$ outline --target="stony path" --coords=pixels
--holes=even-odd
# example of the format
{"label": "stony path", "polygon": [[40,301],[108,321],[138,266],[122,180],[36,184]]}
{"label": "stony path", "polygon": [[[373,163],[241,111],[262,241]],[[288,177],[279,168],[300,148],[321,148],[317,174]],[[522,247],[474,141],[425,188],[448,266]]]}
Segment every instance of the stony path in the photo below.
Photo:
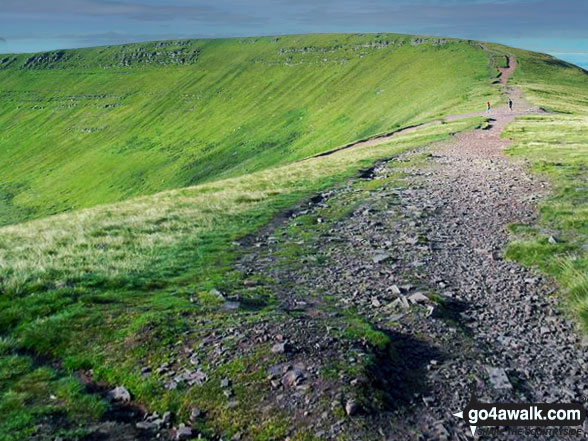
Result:
{"label": "stony path", "polygon": [[[304,159],[302,161],[314,158],[326,156],[351,148],[366,147],[389,141],[393,138],[397,136],[413,132],[417,130],[431,126],[440,124],[444,121],[453,121],[468,118],[475,116],[479,116],[479,113],[470,113],[466,114],[449,115],[441,119],[434,120],[398,129],[389,133],[364,140],[353,142],[312,156]],[[497,82],[506,85],[514,73],[517,67],[517,63],[515,57],[508,57],[508,63],[507,67],[499,68],[500,76]],[[521,102],[526,104],[525,100],[523,99],[518,91],[513,89],[511,92]],[[537,111],[532,109],[521,109],[517,113],[516,109],[514,114],[523,114],[529,112]],[[510,116],[514,115],[511,111]]]}
{"label": "stony path", "polygon": [[[282,245],[267,232],[256,240],[261,249],[253,252],[239,266],[248,274],[266,274],[278,282],[273,288],[285,307],[306,312],[305,318],[267,331],[283,334],[300,349],[291,361],[313,366],[315,371],[329,363],[329,357],[344,358],[345,347],[330,339],[323,354],[309,348],[323,337],[314,336],[309,343],[299,332],[300,327],[320,333],[320,320],[340,314],[322,306],[321,296],[329,296],[341,311],[353,310],[390,336],[397,358],[381,361],[370,381],[374,389],[382,389],[392,397],[390,405],[382,411],[366,413],[360,423],[348,420],[335,422],[323,413],[320,436],[329,439],[469,439],[470,432],[452,413],[462,409],[470,398],[469,384],[476,384],[478,397],[484,401],[585,401],[588,396],[588,353],[580,343],[573,325],[562,314],[551,282],[502,258],[508,239],[506,224],[534,222],[536,204],[547,185],[528,173],[524,164],[507,158],[502,151],[510,142],[500,138],[501,130],[519,114],[540,111],[531,109],[516,90],[509,91],[515,102],[515,112],[502,108],[495,110],[491,127],[455,136],[451,141],[434,146],[425,166],[404,168],[406,187],[398,188],[386,185],[375,190],[342,189],[329,193],[309,211],[318,213],[352,194],[362,203],[351,215],[301,246],[326,258],[324,266],[313,260],[291,267],[279,265]],[[412,152],[376,167],[369,179],[383,179],[399,170],[398,165],[421,152]],[[329,399],[342,400],[327,389],[321,391],[318,380],[313,383],[317,394],[331,394]],[[306,402],[306,412],[312,414],[312,403]]]}

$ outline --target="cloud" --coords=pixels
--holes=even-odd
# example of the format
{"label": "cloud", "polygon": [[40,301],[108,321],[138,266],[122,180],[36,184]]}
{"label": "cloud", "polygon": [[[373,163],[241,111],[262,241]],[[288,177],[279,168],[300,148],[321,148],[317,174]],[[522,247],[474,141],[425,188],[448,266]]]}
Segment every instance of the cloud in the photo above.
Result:
{"label": "cloud", "polygon": [[246,24],[260,24],[260,19],[249,14],[233,12],[229,9],[217,7],[214,2],[193,4],[193,2],[186,4],[177,3],[173,4],[161,4],[145,3],[137,1],[93,0],[54,0],[50,2],[43,0],[29,0],[25,2],[21,0],[1,0],[0,5],[0,13],[27,16],[48,16],[62,18],[68,16],[103,17],[118,17],[132,20],[162,22],[160,21],[189,20],[207,22],[213,21],[226,23],[227,22]]}
{"label": "cloud", "polygon": [[588,29],[585,19],[588,15],[588,3],[584,0],[563,0],[556,2],[549,0],[484,0],[474,1],[454,0],[450,1],[426,0],[388,2],[381,0],[368,0],[360,4],[342,0],[339,5],[333,7],[317,2],[311,7],[293,17],[299,25],[310,24],[317,26],[326,24],[340,26],[372,27],[376,29],[400,29],[405,32],[463,36],[465,38],[490,38],[494,36],[544,36],[548,34],[570,37],[588,36]]}
{"label": "cloud", "polygon": [[137,42],[165,40],[186,39],[203,38],[206,36],[195,34],[167,33],[154,34],[144,33],[126,33],[111,31],[112,32],[80,34],[61,34],[54,37],[57,40],[62,41],[64,40],[73,42],[76,46],[86,46],[109,45],[121,44]]}
{"label": "cloud", "polygon": [[237,34],[250,29],[257,33],[277,33],[284,29],[294,32],[329,31],[393,31],[397,29],[401,32],[461,36],[465,38],[491,38],[496,35],[515,37],[552,34],[571,38],[588,36],[588,28],[585,24],[585,19],[588,15],[588,0],[452,0],[364,0],[360,2],[353,0],[250,0],[246,3],[238,0],[106,0],[0,0],[0,16],[5,15],[43,19],[54,23],[68,18],[72,20],[121,19],[138,23],[144,22],[163,23],[192,21],[207,26],[232,26]]}

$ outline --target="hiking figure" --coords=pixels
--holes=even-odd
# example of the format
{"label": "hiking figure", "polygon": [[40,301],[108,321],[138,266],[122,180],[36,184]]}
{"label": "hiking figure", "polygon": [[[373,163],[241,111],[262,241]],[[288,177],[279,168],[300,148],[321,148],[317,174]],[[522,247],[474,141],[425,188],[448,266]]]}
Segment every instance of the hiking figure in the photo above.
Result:
{"label": "hiking figure", "polygon": [[489,101],[486,104],[486,113],[490,113],[491,109],[491,105]]}
{"label": "hiking figure", "polygon": [[509,97],[508,101],[508,105],[511,112],[513,109],[513,102],[511,98]]}

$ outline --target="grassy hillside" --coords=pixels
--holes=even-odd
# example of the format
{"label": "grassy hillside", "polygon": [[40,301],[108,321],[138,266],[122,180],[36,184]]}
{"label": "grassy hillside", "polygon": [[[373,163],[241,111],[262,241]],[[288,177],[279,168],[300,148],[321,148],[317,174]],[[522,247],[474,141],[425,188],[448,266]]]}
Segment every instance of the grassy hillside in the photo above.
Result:
{"label": "grassy hillside", "polygon": [[249,173],[296,160],[358,139],[449,114],[479,109],[486,100],[497,101],[498,95],[488,80],[491,74],[486,55],[476,43],[447,39],[422,38],[390,34],[365,35],[315,35],[236,39],[173,41],[53,52],[41,54],[0,56],[0,226],[60,212]]}
{"label": "grassy hillside", "polygon": [[[585,192],[585,149],[583,101],[586,95],[583,73],[547,57],[497,46],[490,55],[474,43],[382,35],[330,35],[159,43],[56,52],[50,54],[0,57],[0,170],[0,223],[15,223],[0,229],[0,440],[23,440],[37,432],[37,439],[82,439],[87,422],[97,420],[108,407],[99,395],[87,393],[79,380],[80,373],[91,374],[95,381],[126,385],[137,401],[156,411],[170,410],[185,422],[193,405],[207,412],[205,421],[198,422],[198,430],[261,440],[284,439],[289,416],[265,412],[247,397],[264,395],[265,368],[280,359],[264,347],[245,356],[234,351],[227,337],[227,356],[221,364],[209,364],[203,353],[203,368],[210,380],[202,386],[165,389],[156,368],[172,359],[190,339],[230,334],[232,328],[284,319],[284,314],[263,286],[245,287],[243,274],[231,270],[240,248],[234,243],[303,198],[339,184],[376,161],[480,125],[481,117],[430,126],[371,147],[366,146],[300,162],[296,160],[366,136],[444,115],[478,109],[485,100],[501,100],[498,86],[491,85],[494,68],[504,53],[515,53],[521,67],[515,80],[539,105],[575,112],[526,118],[512,125],[509,135],[517,141],[511,153],[524,155],[555,179],[558,198],[544,204],[544,227],[523,226],[525,236],[510,249],[513,256],[557,274],[562,255],[575,277],[560,277],[571,288],[585,267]],[[217,384],[225,376],[240,385],[234,392],[241,405],[229,409]],[[378,332],[362,322],[346,337],[369,342]],[[228,309],[218,291],[239,298],[243,308]],[[546,245],[546,229],[557,229],[562,243]],[[22,223],[18,222],[80,207],[92,207]],[[568,134],[555,135],[552,127],[564,127]],[[146,367],[152,370],[149,379],[140,374]],[[345,328],[347,317],[336,317]]]}

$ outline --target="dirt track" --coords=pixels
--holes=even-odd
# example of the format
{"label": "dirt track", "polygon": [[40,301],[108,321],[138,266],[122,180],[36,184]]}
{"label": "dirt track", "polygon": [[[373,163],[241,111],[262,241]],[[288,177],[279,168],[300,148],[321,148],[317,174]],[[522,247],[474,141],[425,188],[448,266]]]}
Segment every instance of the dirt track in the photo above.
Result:
{"label": "dirt track", "polygon": [[[536,216],[536,203],[545,193],[548,185],[528,172],[525,164],[505,157],[503,150],[510,142],[500,137],[502,129],[518,115],[542,111],[531,107],[516,89],[506,90],[516,104],[512,113],[504,105],[491,112],[493,120],[489,128],[462,134],[429,150],[432,154],[424,166],[405,168],[406,189],[387,186],[374,190],[341,189],[327,195],[314,209],[316,213],[352,195],[362,203],[353,215],[337,222],[327,234],[323,233],[301,245],[308,253],[327,255],[325,266],[312,261],[289,267],[280,264],[282,247],[269,233],[255,239],[262,249],[253,251],[239,267],[249,274],[269,276],[278,282],[273,288],[286,309],[305,311],[305,318],[279,324],[273,332],[286,335],[299,348],[291,362],[319,371],[333,358],[345,358],[346,345],[309,334],[325,332],[321,321],[336,313],[321,300],[322,295],[335,299],[339,311],[353,310],[389,336],[398,359],[381,359],[373,372],[366,374],[375,395],[383,390],[392,397],[389,408],[340,423],[323,414],[319,435],[327,439],[383,439],[388,440],[421,439],[471,439],[470,431],[453,413],[462,409],[470,399],[470,384],[476,384],[478,398],[484,401],[533,402],[556,402],[585,401],[588,396],[588,354],[580,343],[573,325],[561,314],[553,283],[502,258],[508,240],[507,223],[532,223]],[[416,151],[377,166],[367,179],[382,179],[399,170],[391,165],[409,159],[422,152]],[[340,391],[322,388],[319,380],[307,375],[315,393],[346,405]],[[506,83],[517,65],[513,58],[501,77]],[[284,408],[294,415],[300,410],[296,401],[285,401]],[[502,436],[507,439],[527,439],[505,431]],[[305,408],[312,416],[313,404],[306,402]],[[528,439],[553,439],[548,435]],[[323,352],[311,348],[323,344]]]}

